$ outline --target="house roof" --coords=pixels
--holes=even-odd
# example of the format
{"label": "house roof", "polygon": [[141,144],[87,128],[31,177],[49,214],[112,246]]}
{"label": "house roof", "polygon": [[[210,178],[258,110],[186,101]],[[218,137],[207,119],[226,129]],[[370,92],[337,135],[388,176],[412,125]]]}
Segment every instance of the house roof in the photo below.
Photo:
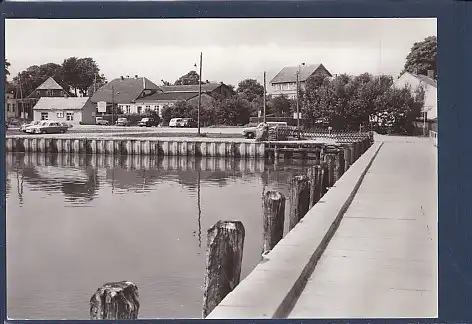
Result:
{"label": "house roof", "polygon": [[198,93],[192,92],[158,92],[142,98],[136,101],[142,102],[163,101],[186,101],[198,96]]}
{"label": "house roof", "polygon": [[[160,89],[164,92],[194,92],[198,93],[199,91],[199,85],[174,85],[170,86],[161,86]],[[202,91],[203,92],[212,92],[224,84],[218,83],[205,83],[201,85]]]}
{"label": "house roof", "polygon": [[61,86],[51,77],[50,77],[45,81],[38,87],[34,90],[64,90],[62,86]]}
{"label": "house roof", "polygon": [[437,88],[437,81],[429,77],[424,75],[421,75],[411,74],[420,80],[421,81],[432,86]]}
{"label": "house roof", "polygon": [[158,86],[148,79],[144,77],[139,78],[123,78],[125,79],[118,78],[111,81],[105,85],[92,95],[91,101],[95,103],[101,101],[111,102],[112,100],[116,103],[130,103],[137,99],[141,94],[145,90],[157,90],[160,88]]}
{"label": "house roof", "polygon": [[39,99],[39,100],[33,108],[35,110],[81,110],[90,99],[87,97],[70,97],[66,98],[62,97],[43,97]]}
{"label": "house roof", "polygon": [[[289,83],[296,82],[296,75],[298,70],[298,66],[293,66],[289,67],[284,67],[270,82],[271,84],[278,83]],[[304,65],[300,66],[300,70],[299,81],[302,82],[306,81],[313,73],[321,67],[324,68],[323,64],[313,64],[311,65]]]}

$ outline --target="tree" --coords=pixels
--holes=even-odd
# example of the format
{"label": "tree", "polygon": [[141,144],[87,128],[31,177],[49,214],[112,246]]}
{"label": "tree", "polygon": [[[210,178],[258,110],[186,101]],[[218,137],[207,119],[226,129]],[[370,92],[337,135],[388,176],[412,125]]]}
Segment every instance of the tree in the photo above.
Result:
{"label": "tree", "polygon": [[10,75],[9,68],[11,65],[5,58],[5,81],[7,80],[7,76],[9,76]]}
{"label": "tree", "polygon": [[215,108],[215,121],[217,124],[232,125],[243,125],[248,123],[251,115],[252,109],[251,103],[247,100],[243,98],[236,96],[232,97],[220,102],[217,102],[217,106]]}
{"label": "tree", "polygon": [[104,76],[99,74],[100,70],[95,61],[89,57],[83,58],[71,57],[64,60],[62,65],[63,79],[68,86],[74,90],[76,96],[78,91],[84,96],[86,96],[89,89],[95,83],[103,83]]}
{"label": "tree", "polygon": [[198,85],[199,83],[200,78],[199,74],[195,71],[191,70],[193,71],[190,71],[186,74],[182,76],[177,80],[175,81],[174,85]]}
{"label": "tree", "polygon": [[428,70],[433,70],[435,74],[435,79],[437,76],[436,64],[437,48],[437,36],[429,36],[421,42],[415,42],[412,47],[406,59],[404,70],[408,72],[413,73],[427,75]]}
{"label": "tree", "polygon": [[257,98],[263,97],[264,93],[264,88],[257,80],[253,79],[248,79],[241,81],[238,85],[237,90],[237,94],[239,95],[250,102],[254,101]]}
{"label": "tree", "polygon": [[291,115],[292,105],[293,105],[292,101],[288,99],[285,95],[281,95],[273,98],[269,101],[270,111],[272,113],[276,116],[281,117],[288,117]]}

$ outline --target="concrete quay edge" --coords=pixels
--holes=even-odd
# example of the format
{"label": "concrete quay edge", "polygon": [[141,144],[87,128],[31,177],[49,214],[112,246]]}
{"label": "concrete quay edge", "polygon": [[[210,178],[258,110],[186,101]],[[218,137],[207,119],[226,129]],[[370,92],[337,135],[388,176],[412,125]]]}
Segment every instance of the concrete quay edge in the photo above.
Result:
{"label": "concrete quay edge", "polygon": [[300,222],[293,228],[238,286],[208,315],[205,319],[231,319],[242,318],[261,319],[286,318],[292,309],[303,290],[309,277],[314,270],[318,261],[338,227],[345,213],[357,192],[365,176],[382,146],[383,142],[373,144],[343,175],[318,203],[314,205]]}

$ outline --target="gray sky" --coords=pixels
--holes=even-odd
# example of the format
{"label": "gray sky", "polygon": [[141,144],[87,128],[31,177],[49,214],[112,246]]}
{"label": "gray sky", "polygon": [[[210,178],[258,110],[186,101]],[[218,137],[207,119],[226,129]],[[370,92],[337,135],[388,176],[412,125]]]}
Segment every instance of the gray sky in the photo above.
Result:
{"label": "gray sky", "polygon": [[5,23],[5,46],[6,58],[11,62],[10,73],[14,75],[30,66],[51,62],[61,64],[64,59],[73,56],[94,58],[102,71],[109,80],[122,75],[145,76],[160,85],[162,79],[172,82],[198,64],[200,51],[203,51],[203,80],[220,81],[235,85],[246,77],[262,80],[263,70],[267,71],[267,82],[283,67],[288,65],[295,66],[302,62],[309,64],[323,63],[332,74],[348,73],[357,74],[368,72],[374,74],[398,74],[402,69],[407,55],[414,42],[421,41],[428,36],[437,35],[436,18],[408,19],[330,19],[153,19],[129,20],[121,19],[85,20],[7,19]]}

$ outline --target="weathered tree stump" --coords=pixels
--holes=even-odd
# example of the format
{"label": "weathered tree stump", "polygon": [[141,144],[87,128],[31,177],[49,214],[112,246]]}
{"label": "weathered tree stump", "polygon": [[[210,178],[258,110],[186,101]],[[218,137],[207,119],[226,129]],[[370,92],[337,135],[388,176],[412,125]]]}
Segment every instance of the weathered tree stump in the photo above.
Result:
{"label": "weathered tree stump", "polygon": [[308,177],[304,175],[297,176],[293,176],[290,187],[290,198],[291,204],[289,222],[289,229],[291,230],[305,215],[309,211],[310,191]]}
{"label": "weathered tree stump", "polygon": [[224,298],[228,294],[239,284],[244,245],[245,231],[243,224],[239,221],[218,221],[215,225],[208,230],[206,272],[204,282],[203,314],[204,319]]}
{"label": "weathered tree stump", "polygon": [[267,191],[263,197],[263,227],[264,231],[263,238],[264,238],[263,245],[263,254],[268,252],[273,249],[278,242],[283,238],[284,223],[285,209],[285,204],[286,198],[282,193],[275,191]]}
{"label": "weathered tree stump", "polygon": [[117,282],[106,283],[93,294],[90,300],[90,320],[118,320],[137,319],[139,308],[140,307],[138,289],[136,285],[131,282],[125,281]]}

